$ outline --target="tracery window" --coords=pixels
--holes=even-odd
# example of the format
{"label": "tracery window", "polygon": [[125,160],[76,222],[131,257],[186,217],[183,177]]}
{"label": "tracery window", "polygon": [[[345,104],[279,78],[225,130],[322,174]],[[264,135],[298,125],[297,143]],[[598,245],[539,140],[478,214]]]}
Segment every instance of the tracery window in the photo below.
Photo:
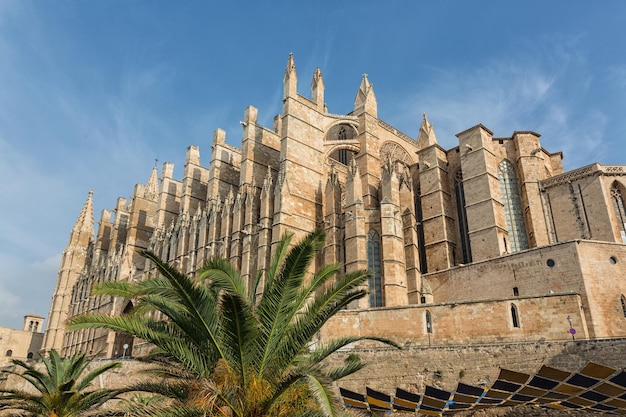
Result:
{"label": "tracery window", "polygon": [[512,323],[514,328],[518,328],[520,327],[519,322],[519,320],[517,308],[514,304],[511,304],[511,313]]}
{"label": "tracery window", "polygon": [[369,301],[370,307],[380,307],[383,305],[382,288],[381,263],[380,254],[380,242],[379,235],[373,230],[371,230],[368,235],[367,248],[368,270],[369,268],[370,275],[368,283],[369,291]]}
{"label": "tracery window", "polygon": [[[338,162],[343,165],[349,165],[350,161],[358,151],[356,149],[358,147],[353,140],[357,134],[356,128],[349,124],[343,123],[334,126],[330,128],[327,134],[327,140],[333,141],[336,149],[328,156],[332,160]],[[349,144],[336,143],[344,141],[353,141]]]}
{"label": "tracery window", "polygon": [[338,140],[345,140],[347,139],[347,135],[346,130],[344,126],[341,126],[338,132]]}
{"label": "tracery window", "polygon": [[[338,151],[338,161],[343,164],[346,165],[348,164],[348,152],[346,149],[342,149]],[[338,132],[337,140],[346,140],[347,136],[345,127],[341,126]]]}
{"label": "tracery window", "polygon": [[498,174],[505,214],[506,221],[509,237],[511,252],[516,252],[522,250],[528,249],[529,246],[526,231],[521,200],[518,185],[518,181],[515,169],[511,162],[507,160],[503,160],[499,165],[498,170]]}
{"label": "tracery window", "polygon": [[458,223],[461,242],[462,256],[462,263],[471,263],[472,261],[471,249],[469,235],[469,231],[465,206],[465,200],[463,182],[462,171],[460,170],[456,172],[454,185],[457,209]]}
{"label": "tracery window", "polygon": [[626,211],[623,196],[619,187],[616,182],[611,189],[611,197],[616,218],[617,218],[619,228],[622,241],[622,243],[626,243]]}

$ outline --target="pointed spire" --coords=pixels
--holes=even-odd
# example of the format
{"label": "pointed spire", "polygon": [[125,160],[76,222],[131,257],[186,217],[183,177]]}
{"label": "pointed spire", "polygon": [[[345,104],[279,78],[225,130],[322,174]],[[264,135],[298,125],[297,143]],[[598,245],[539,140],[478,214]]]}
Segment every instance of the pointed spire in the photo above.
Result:
{"label": "pointed spire", "polygon": [[283,157],[280,163],[278,175],[277,180],[278,185],[282,186],[284,184],[286,176],[285,161]]}
{"label": "pointed spire", "polygon": [[152,200],[156,200],[159,190],[158,170],[156,164],[152,170],[150,177],[146,185],[146,198]]}
{"label": "pointed spire", "polygon": [[93,190],[90,190],[87,198],[76,222],[73,229],[75,231],[89,231],[93,232],[94,221],[93,208]]}
{"label": "pointed spire", "polygon": [[346,202],[346,206],[353,204],[358,201],[363,201],[363,194],[361,177],[359,171],[358,165],[353,157],[349,164],[348,170],[348,174],[346,178],[345,190]]}
{"label": "pointed spire", "polygon": [[317,104],[318,108],[324,109],[324,94],[325,88],[321,70],[318,66],[313,74],[313,78],[311,87],[312,95],[312,100]]}
{"label": "pointed spire", "polygon": [[376,117],[377,115],[377,101],[373,89],[373,84],[370,83],[367,77],[367,74],[363,74],[361,83],[354,102],[355,110],[363,107],[366,112]]}
{"label": "pointed spire", "polygon": [[273,184],[273,180],[271,172],[271,168],[269,164],[267,167],[267,173],[264,180],[263,185],[263,193],[265,194],[269,194],[271,190]]}
{"label": "pointed spire", "polygon": [[339,180],[338,175],[336,171],[336,168],[334,163],[332,163],[330,169],[328,181],[330,183],[333,185],[337,185],[339,184]]}
{"label": "pointed spire", "polygon": [[424,113],[423,118],[417,140],[417,146],[418,150],[424,149],[430,146],[435,145],[438,143],[432,124],[428,121],[426,113]]}
{"label": "pointed spire", "polygon": [[72,230],[70,238],[70,245],[79,245],[85,248],[94,239],[94,224],[93,201],[93,190],[90,190],[87,198],[84,204],[76,222]]}
{"label": "pointed spire", "polygon": [[228,204],[228,206],[232,206],[234,204],[235,198],[234,190],[232,185],[230,185],[229,191],[226,198],[224,202],[226,204]]}
{"label": "pointed spire", "polygon": [[353,176],[359,176],[359,168],[355,158],[353,156],[350,161],[349,170],[350,174]]}
{"label": "pointed spire", "polygon": [[284,84],[284,97],[288,97],[291,96],[295,97],[297,93],[297,77],[295,63],[293,53],[290,53],[285,71],[283,80]]}
{"label": "pointed spire", "polygon": [[413,189],[412,183],[412,179],[408,166],[404,163],[402,163],[402,171],[400,179],[401,185],[404,184],[408,187],[409,191]]}
{"label": "pointed spire", "polygon": [[388,153],[384,156],[383,165],[382,163],[383,173],[390,175],[394,172],[394,164],[390,154]]}

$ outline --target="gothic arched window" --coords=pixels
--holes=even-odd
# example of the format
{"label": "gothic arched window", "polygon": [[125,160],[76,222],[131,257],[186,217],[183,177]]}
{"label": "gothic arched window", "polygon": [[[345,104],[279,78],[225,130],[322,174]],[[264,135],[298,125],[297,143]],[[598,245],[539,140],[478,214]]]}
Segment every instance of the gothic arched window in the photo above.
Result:
{"label": "gothic arched window", "polygon": [[338,140],[345,140],[347,139],[347,135],[346,130],[344,126],[341,126],[338,132],[338,137],[337,135]]}
{"label": "gothic arched window", "polygon": [[499,164],[498,171],[498,175],[501,191],[510,243],[511,252],[515,252],[529,248],[523,213],[521,199],[518,186],[518,181],[515,169],[512,163],[508,160],[504,160]]}
{"label": "gothic arched window", "polygon": [[368,233],[367,248],[368,267],[370,274],[368,283],[369,291],[369,301],[370,307],[380,307],[383,305],[382,286],[381,264],[380,257],[380,242],[379,235],[373,230]]}
{"label": "gothic arched window", "polygon": [[621,190],[617,183],[614,183],[611,189],[611,197],[616,218],[617,218],[618,226],[621,235],[622,243],[626,243],[626,211],[624,202],[624,198],[622,194]]}
{"label": "gothic arched window", "polygon": [[454,186],[456,200],[458,221],[459,230],[461,242],[462,256],[462,263],[471,263],[472,261],[471,249],[469,235],[469,231],[467,217],[465,206],[465,201],[464,192],[462,171],[460,170],[456,172]]}
{"label": "gothic arched window", "polygon": [[519,319],[517,307],[513,304],[511,304],[511,313],[512,323],[514,328],[518,328],[520,327],[519,323]]}
{"label": "gothic arched window", "polygon": [[415,201],[416,225],[418,244],[420,267],[422,273],[427,273],[428,271],[425,244],[425,237],[423,225],[423,217],[421,197],[421,190],[419,184],[415,191]]}
{"label": "gothic arched window", "polygon": [[426,330],[428,334],[432,334],[432,317],[430,312],[428,311],[426,311],[425,316]]}
{"label": "gothic arched window", "polygon": [[624,317],[626,317],[626,297],[623,296],[625,295],[621,295],[620,299],[622,310]]}
{"label": "gothic arched window", "polygon": [[[342,149],[338,151],[338,161],[343,164],[346,165],[348,164],[348,152],[346,149]],[[337,140],[345,140],[347,139],[347,135],[345,127],[341,126],[338,132]]]}

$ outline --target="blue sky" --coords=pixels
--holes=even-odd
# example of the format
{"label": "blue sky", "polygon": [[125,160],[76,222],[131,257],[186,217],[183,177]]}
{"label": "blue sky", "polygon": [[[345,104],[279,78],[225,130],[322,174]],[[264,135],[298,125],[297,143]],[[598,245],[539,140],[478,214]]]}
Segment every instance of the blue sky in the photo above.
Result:
{"label": "blue sky", "polygon": [[244,107],[257,106],[260,123],[269,126],[280,110],[283,74],[289,52],[294,52],[301,94],[309,96],[312,73],[319,66],[324,76],[329,112],[349,113],[363,73],[367,73],[377,97],[379,117],[414,138],[426,111],[442,147],[456,146],[455,134],[481,122],[502,138],[519,129],[540,132],[542,145],[550,151],[563,151],[566,170],[591,163],[626,164],[626,2],[619,0],[596,2],[571,0],[537,1],[303,1],[241,2],[133,0],[56,1],[0,0],[0,326],[20,327],[24,313],[47,315],[61,254],[88,192],[93,188],[96,222],[102,209],[114,209],[117,197],[129,197],[135,184],[146,182],[156,159],[173,162],[179,179],[187,145],[199,145],[203,162],[208,161],[213,130],[224,128],[229,143],[239,146]]}

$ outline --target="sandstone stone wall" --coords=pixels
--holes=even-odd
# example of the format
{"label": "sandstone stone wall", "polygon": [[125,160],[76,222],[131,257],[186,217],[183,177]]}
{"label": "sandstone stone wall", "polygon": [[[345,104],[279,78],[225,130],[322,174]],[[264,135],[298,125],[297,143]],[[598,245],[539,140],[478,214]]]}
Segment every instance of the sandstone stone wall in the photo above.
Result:
{"label": "sandstone stone wall", "polygon": [[19,359],[24,361],[29,359],[29,354],[35,359],[39,357],[39,352],[43,343],[44,334],[30,331],[13,329],[6,327],[0,327],[0,366],[4,366],[10,363],[11,359]]}
{"label": "sandstone stone wall", "polygon": [[[579,338],[587,338],[584,314],[580,310],[580,297],[575,294],[563,294],[541,297],[520,297],[503,300],[486,300],[478,302],[470,302],[412,305],[404,307],[376,308],[364,311],[343,311],[331,319],[324,328],[321,334],[321,340],[350,335],[387,337],[401,344],[409,343],[422,346],[435,345],[477,343],[552,340],[566,340],[570,338],[569,332],[568,314],[572,318],[573,326],[579,330]],[[430,333],[426,321],[426,313],[430,313]],[[513,321],[511,308],[515,308],[517,323]]]}
{"label": "sandstone stone wall", "polygon": [[[618,369],[626,367],[626,338],[588,341],[548,341],[536,343],[472,344],[460,346],[417,346],[409,343],[401,350],[379,345],[366,348],[346,350],[329,359],[329,365],[340,365],[349,354],[357,353],[368,365],[365,369],[341,381],[336,385],[358,392],[365,393],[365,386],[393,395],[397,387],[416,393],[423,393],[426,385],[452,391],[459,381],[472,385],[488,385],[496,379],[501,368],[526,373],[535,373],[543,364],[567,371],[578,371],[590,361]],[[147,367],[145,363],[131,360],[123,360],[123,367],[105,374],[97,383],[103,387],[120,387],[145,377],[139,372]],[[457,415],[483,417],[494,416],[541,416],[602,415],[581,412],[550,410],[527,407],[521,407],[516,409],[500,409],[484,410]],[[0,380],[0,387],[27,389],[24,384],[12,377],[4,381]],[[101,365],[104,361],[94,361],[93,366]]]}
{"label": "sandstone stone wall", "polygon": [[[626,339],[609,339],[590,341],[549,341],[538,343],[521,343],[454,346],[420,346],[408,345],[400,351],[378,346],[367,349],[347,351],[332,358],[332,364],[339,365],[350,353],[358,353],[368,365],[365,369],[342,381],[337,385],[364,394],[367,387],[393,395],[397,387],[413,392],[423,394],[426,385],[446,390],[453,390],[459,381],[471,385],[479,386],[492,383],[497,377],[501,368],[530,374],[536,372],[542,365],[546,365],[571,372],[579,370],[591,361],[618,369],[626,367]],[[602,415],[597,413],[551,410],[528,407],[520,407],[515,409],[493,409],[457,414],[461,416],[551,416],[555,417],[577,415]]]}

